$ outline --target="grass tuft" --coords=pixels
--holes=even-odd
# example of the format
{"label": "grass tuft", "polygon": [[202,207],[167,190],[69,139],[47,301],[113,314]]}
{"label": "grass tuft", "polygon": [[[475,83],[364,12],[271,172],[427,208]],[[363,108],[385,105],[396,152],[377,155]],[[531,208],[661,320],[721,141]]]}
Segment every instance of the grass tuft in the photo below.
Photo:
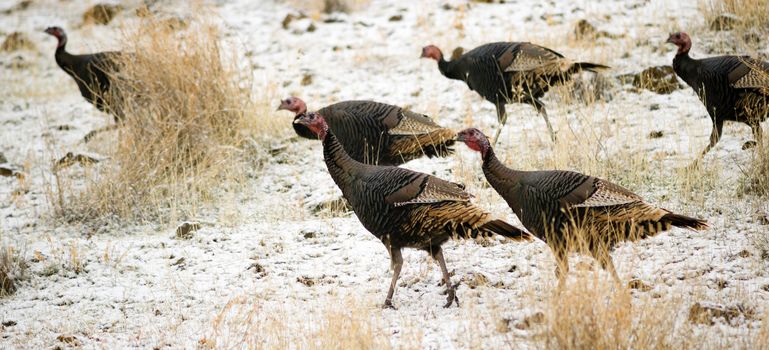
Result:
{"label": "grass tuft", "polygon": [[24,278],[28,266],[18,251],[13,247],[3,243],[0,246],[0,297],[11,295],[18,289],[18,282]]}
{"label": "grass tuft", "polygon": [[[271,115],[272,88],[268,86],[254,94],[251,75],[239,65],[241,54],[222,40],[218,26],[201,19],[192,19],[186,31],[178,32],[168,27],[164,21],[148,17],[137,28],[124,32],[125,54],[118,63],[119,71],[113,78],[115,108],[122,110],[126,117],[117,134],[104,134],[96,143],[101,152],[108,152],[109,160],[85,172],[86,183],[83,188],[74,188],[67,172],[57,172],[49,196],[57,214],[70,221],[89,221],[107,218],[135,219],[168,222],[194,217],[203,204],[216,200],[221,191],[235,192],[245,176],[266,158],[270,141],[277,132],[276,121]],[[104,142],[108,136],[117,139]]]}

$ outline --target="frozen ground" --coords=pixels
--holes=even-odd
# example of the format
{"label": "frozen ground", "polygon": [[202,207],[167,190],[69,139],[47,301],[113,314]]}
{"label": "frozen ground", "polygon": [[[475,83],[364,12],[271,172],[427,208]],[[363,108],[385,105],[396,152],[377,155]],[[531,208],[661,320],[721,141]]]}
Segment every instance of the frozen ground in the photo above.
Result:
{"label": "frozen ground", "polygon": [[[347,309],[360,310],[389,335],[394,347],[537,347],[537,328],[499,329],[499,322],[518,322],[542,309],[553,288],[553,259],[544,243],[450,242],[444,248],[459,287],[460,308],[443,309],[439,270],[423,252],[404,251],[406,262],[394,302],[400,309],[379,311],[390,277],[388,256],[382,245],[362,227],[352,213],[311,213],[312,205],[339,195],[324,167],[318,142],[293,140],[231,206],[201,217],[207,224],[189,240],[173,240],[173,228],[152,224],[91,226],[63,223],[51,218],[46,186],[51,182],[50,163],[70,150],[97,152],[115,133],[87,147],[79,142],[84,134],[111,121],[80,97],[73,82],[53,62],[54,39],[41,32],[48,25],[59,25],[68,30],[71,53],[120,48],[116,38],[122,24],[134,22],[138,1],[124,3],[126,9],[108,26],[80,26],[81,15],[91,2],[41,0],[26,9],[0,15],[0,37],[17,30],[26,33],[38,48],[32,51],[0,52],[0,150],[10,162],[25,167],[26,183],[0,176],[0,240],[21,249],[30,266],[30,274],[14,295],[0,299],[0,348],[50,348],[72,338],[85,348],[247,346],[239,340],[252,327],[320,327],[325,314]],[[473,125],[491,131],[496,123],[492,106],[460,84],[441,77],[434,62],[418,59],[421,47],[432,42],[448,53],[458,44],[467,48],[486,42],[503,40],[532,41],[552,47],[567,56],[614,66],[612,75],[637,72],[648,66],[670,64],[674,50],[663,43],[669,29],[699,28],[708,41],[720,38],[703,30],[696,1],[510,1],[506,4],[420,1],[410,2],[373,1],[352,12],[295,20],[284,29],[280,20],[296,10],[282,1],[260,1],[219,1],[210,4],[228,37],[243,45],[257,81],[278,86],[278,95],[299,94],[315,109],[339,100],[369,98],[413,108],[434,116],[441,124],[458,129]],[[606,148],[604,157],[635,155],[645,162],[648,174],[617,178],[657,205],[710,220],[711,229],[700,233],[675,229],[643,242],[619,247],[613,255],[622,279],[638,278],[651,287],[650,291],[632,291],[633,299],[674,297],[682,299],[681,322],[685,322],[689,304],[700,301],[724,304],[745,303],[764,315],[769,297],[769,266],[753,246],[753,235],[766,235],[769,204],[765,199],[735,195],[740,171],[748,166],[753,151],[740,148],[752,136],[745,125],[728,125],[721,143],[705,160],[717,182],[682,180],[682,169],[706,143],[711,129],[705,110],[689,88],[665,96],[619,86],[612,90],[612,101],[584,105],[578,102],[561,103],[553,96],[545,99],[559,135],[579,148],[576,135],[591,135]],[[552,149],[542,121],[529,106],[508,106],[511,115],[498,148],[508,164],[524,168],[536,167],[538,157],[564,151],[566,164],[575,151],[568,145]],[[478,203],[513,222],[518,222],[499,197],[482,184],[478,157],[460,144],[456,158],[412,161],[407,167],[466,183]],[[749,320],[736,325],[696,326],[695,331],[725,344],[744,335],[759,322]],[[625,37],[586,43],[569,39],[575,21],[588,18],[597,28]],[[183,2],[162,4],[164,12],[186,14]],[[572,259],[572,270],[594,269],[590,259]],[[17,1],[0,1],[0,9],[12,8]],[[281,337],[274,329],[264,331],[263,337]],[[709,55],[695,44],[693,56]],[[648,138],[651,131],[663,131],[662,138]],[[306,87],[300,83],[306,74],[313,78]],[[289,128],[290,115],[278,114]]]}

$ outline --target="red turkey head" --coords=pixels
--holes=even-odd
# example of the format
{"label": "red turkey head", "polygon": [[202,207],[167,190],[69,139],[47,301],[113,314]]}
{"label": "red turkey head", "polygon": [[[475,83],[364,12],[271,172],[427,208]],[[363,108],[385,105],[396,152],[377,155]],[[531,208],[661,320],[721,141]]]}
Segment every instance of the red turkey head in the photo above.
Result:
{"label": "red turkey head", "polygon": [[678,48],[678,53],[688,53],[692,45],[691,40],[687,33],[683,32],[677,32],[669,35],[667,42],[675,44]]}
{"label": "red turkey head", "polygon": [[490,143],[487,137],[479,130],[475,128],[469,128],[462,131],[457,134],[457,141],[466,143],[465,144],[472,150],[480,152],[485,157],[488,151],[491,147]]}
{"label": "red turkey head", "polygon": [[433,45],[428,45],[423,48],[422,51],[420,58],[429,58],[433,59],[437,61],[440,61],[443,57],[441,50],[437,47]]}
{"label": "red turkey head", "polygon": [[301,99],[297,97],[292,96],[280,101],[280,105],[277,110],[287,110],[293,112],[298,115],[306,112],[306,104]]}
{"label": "red turkey head", "polygon": [[60,47],[66,44],[67,38],[65,31],[60,27],[56,26],[52,27],[50,27],[46,28],[44,32],[57,38],[58,40],[58,47]]}
{"label": "red turkey head", "polygon": [[326,135],[328,131],[328,126],[323,116],[316,112],[311,112],[302,114],[301,116],[294,120],[294,123],[303,125],[307,127],[322,140],[325,139]]}

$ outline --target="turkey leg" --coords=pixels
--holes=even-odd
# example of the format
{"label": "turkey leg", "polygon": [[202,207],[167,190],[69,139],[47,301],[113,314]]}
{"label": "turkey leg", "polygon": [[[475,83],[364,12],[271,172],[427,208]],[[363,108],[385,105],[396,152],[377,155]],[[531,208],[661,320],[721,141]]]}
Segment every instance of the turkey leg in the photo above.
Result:
{"label": "turkey leg", "polygon": [[403,260],[401,250],[400,248],[391,247],[389,248],[391,257],[391,267],[393,271],[392,279],[387,296],[384,303],[383,308],[390,308],[395,309],[392,303],[392,297],[393,297],[397,281],[403,265]]}
{"label": "turkey leg", "polygon": [[431,254],[433,258],[437,261],[441,269],[443,277],[444,282],[447,287],[447,304],[444,305],[444,308],[449,308],[455,301],[458,307],[459,303],[457,296],[456,298],[455,286],[451,284],[450,279],[450,275],[447,268],[441,246],[431,248]]}
{"label": "turkey leg", "polygon": [[494,136],[493,140],[492,145],[496,145],[497,141],[506,122],[507,118],[505,107],[505,102],[503,101],[497,103],[496,107],[499,124]]}
{"label": "turkey leg", "polygon": [[535,107],[538,111],[543,117],[549,132],[551,139],[551,140],[554,144],[556,141],[556,136],[554,130],[550,121],[543,103],[537,99],[533,97],[533,102]]}

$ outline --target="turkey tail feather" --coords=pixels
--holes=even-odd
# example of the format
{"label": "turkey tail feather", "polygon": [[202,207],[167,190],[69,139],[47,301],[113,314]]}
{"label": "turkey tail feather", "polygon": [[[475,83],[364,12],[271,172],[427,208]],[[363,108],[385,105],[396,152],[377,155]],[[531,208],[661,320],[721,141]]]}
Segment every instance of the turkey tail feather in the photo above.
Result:
{"label": "turkey tail feather", "polygon": [[584,70],[597,73],[606,70],[610,69],[610,67],[608,66],[594,63],[586,62],[579,62],[574,64],[573,69],[580,70]]}
{"label": "turkey tail feather", "polygon": [[660,221],[668,222],[672,225],[677,227],[686,228],[697,230],[702,230],[708,228],[708,225],[706,221],[689,217],[682,215],[672,213],[668,213],[663,216]]}
{"label": "turkey tail feather", "polygon": [[508,238],[514,240],[531,240],[532,238],[531,234],[518,228],[511,225],[504,221],[500,220],[492,220],[484,224],[479,227],[480,229],[484,229]]}

